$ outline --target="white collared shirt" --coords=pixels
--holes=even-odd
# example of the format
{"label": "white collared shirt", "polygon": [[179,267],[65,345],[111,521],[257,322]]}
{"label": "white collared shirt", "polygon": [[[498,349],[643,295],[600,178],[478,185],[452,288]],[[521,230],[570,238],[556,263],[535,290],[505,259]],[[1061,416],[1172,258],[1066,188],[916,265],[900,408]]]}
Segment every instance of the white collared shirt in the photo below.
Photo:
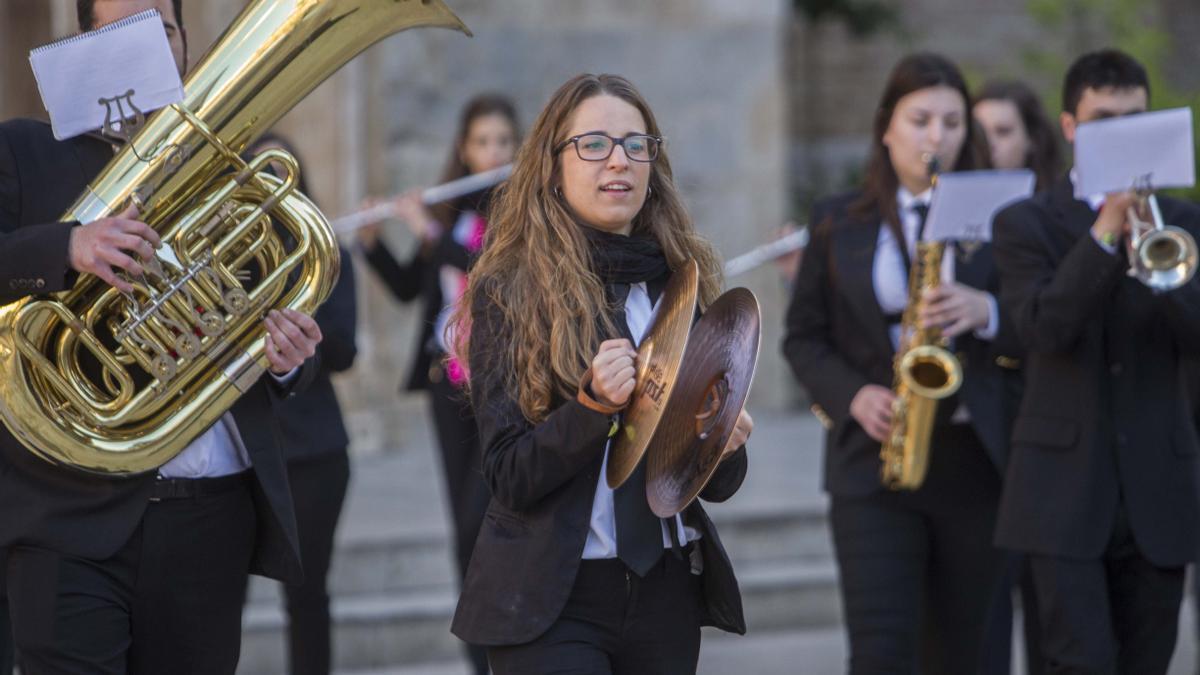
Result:
{"label": "white collared shirt", "polygon": [[[252,463],[231,412],[226,412],[221,418],[177,455],[157,470],[160,478],[180,479],[214,478],[243,472],[250,468]],[[286,384],[299,373],[297,368],[282,376],[268,373],[279,384]]]}
{"label": "white collared shirt", "polygon": [[[611,438],[606,448],[592,507],[589,530],[582,556],[583,559],[607,559],[617,557],[614,492],[607,484],[607,465],[611,443]],[[653,319],[655,309],[652,305],[645,282],[631,285],[625,305],[626,321],[636,345],[640,343]],[[674,519],[679,540],[684,543],[699,539],[702,535],[692,527],[685,527],[680,516],[676,515]],[[672,540],[665,521],[661,521],[664,548],[672,547]]]}

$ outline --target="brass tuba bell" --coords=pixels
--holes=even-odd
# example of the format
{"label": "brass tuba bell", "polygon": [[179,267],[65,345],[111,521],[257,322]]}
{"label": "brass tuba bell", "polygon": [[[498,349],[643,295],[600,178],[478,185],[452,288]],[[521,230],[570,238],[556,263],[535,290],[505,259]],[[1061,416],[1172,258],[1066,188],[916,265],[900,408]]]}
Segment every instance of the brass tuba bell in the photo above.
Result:
{"label": "brass tuba bell", "polygon": [[[132,201],[165,243],[142,277],[130,280],[135,291],[125,295],[94,277],[83,275],[71,290],[48,297],[30,297],[0,308],[0,415],[15,437],[34,454],[51,462],[100,474],[133,474],[152,470],[169,461],[228,410],[266,369],[264,315],[271,308],[290,308],[311,314],[329,294],[339,272],[336,242],[326,219],[294,186],[299,172],[291,155],[273,149],[245,162],[239,154],[332,73],[373,43],[403,29],[435,25],[470,32],[440,0],[256,0],[248,5],[185,82],[185,101],[156,112],[61,218],[86,223],[118,213]],[[285,167],[282,180],[262,171],[273,161]]]}

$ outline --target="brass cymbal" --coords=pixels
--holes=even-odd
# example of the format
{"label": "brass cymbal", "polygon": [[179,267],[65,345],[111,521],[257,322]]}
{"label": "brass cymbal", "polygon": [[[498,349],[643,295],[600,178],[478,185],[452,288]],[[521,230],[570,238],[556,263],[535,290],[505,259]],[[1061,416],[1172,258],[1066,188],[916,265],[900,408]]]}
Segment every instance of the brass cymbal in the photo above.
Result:
{"label": "brass cymbal", "polygon": [[647,498],[652,511],[661,518],[669,518],[680,512],[696,498],[713,474],[745,403],[753,377],[761,341],[761,314],[757,298],[746,288],[735,288],[721,295],[708,309],[692,329],[679,376],[653,438],[647,458]]}
{"label": "brass cymbal", "polygon": [[613,442],[608,459],[606,478],[610,488],[615,489],[625,482],[640,462],[665,410],[680,368],[695,312],[698,292],[698,264],[690,259],[685,265],[674,271],[659,300],[653,321],[638,347],[636,383],[629,405],[624,413],[621,428]]}

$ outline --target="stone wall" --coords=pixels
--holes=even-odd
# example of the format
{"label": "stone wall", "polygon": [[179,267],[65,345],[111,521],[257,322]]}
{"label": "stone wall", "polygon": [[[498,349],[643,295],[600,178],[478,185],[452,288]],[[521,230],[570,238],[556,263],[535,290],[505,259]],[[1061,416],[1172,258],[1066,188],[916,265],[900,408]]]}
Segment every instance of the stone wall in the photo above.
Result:
{"label": "stone wall", "polygon": [[[381,140],[384,151],[369,156],[365,181],[373,193],[429,184],[441,172],[461,104],[480,91],[504,91],[517,102],[523,125],[528,126],[554,88],[578,72],[615,72],[631,78],[649,100],[666,135],[677,177],[698,227],[728,257],[764,241],[783,218],[784,203],[784,90],[781,53],[787,6],[778,1],[745,3],[678,1],[646,3],[629,0],[600,3],[575,0],[524,0],[502,3],[469,0],[451,3],[475,34],[473,39],[442,31],[423,31],[394,38],[369,54],[364,76],[372,104],[366,114],[369,138]],[[364,295],[360,367],[344,391],[353,411],[369,411],[372,420],[385,420],[379,443],[404,437],[405,417],[385,415],[395,409],[394,385],[407,365],[414,338],[413,313],[397,309],[371,280],[361,286]],[[765,314],[762,359],[754,395],[756,405],[777,407],[790,385],[778,354],[783,294],[770,269],[730,282],[748,285],[759,294]],[[387,232],[396,249],[405,250],[412,244],[402,227]],[[363,445],[378,445],[372,436]]]}
{"label": "stone wall", "polygon": [[[334,215],[354,207],[366,194],[386,194],[435,182],[444,163],[460,106],[482,90],[508,93],[517,103],[526,127],[554,88],[579,71],[612,72],[629,76],[650,100],[667,137],[678,179],[697,225],[729,257],[766,240],[784,214],[785,118],[786,95],[782,53],[789,9],[784,0],[759,0],[743,3],[702,0],[638,1],[526,0],[498,3],[481,0],[449,0],[476,35],[473,39],[447,31],[421,30],[394,37],[373,48],[316,91],[279,125],[297,143],[314,196],[326,211]],[[412,415],[426,414],[422,398],[396,395],[397,386],[408,367],[418,328],[416,308],[397,306],[360,264],[360,353],[357,367],[337,382],[360,452],[406,445],[415,426]],[[764,309],[763,350],[753,401],[759,407],[778,407],[792,387],[778,356],[783,293],[772,269],[730,281],[756,290]],[[34,44],[73,31],[73,2],[14,0],[26,26],[0,28],[12,65]],[[244,0],[185,1],[185,20],[194,64],[244,4]],[[9,64],[0,69],[0,89],[7,100],[21,103],[4,107],[5,116],[39,111],[27,73]],[[385,233],[395,250],[406,253],[412,243],[407,231],[396,225]]]}
{"label": "stone wall", "polygon": [[[315,199],[331,215],[348,211],[367,194],[379,195],[431,184],[441,172],[461,104],[479,91],[504,91],[517,102],[526,127],[554,88],[579,71],[614,72],[629,76],[647,96],[665,130],[680,186],[699,229],[729,258],[763,242],[788,215],[804,217],[802,206],[812,198],[846,187],[863,162],[873,107],[891,65],[907,50],[934,49],[958,61],[974,84],[993,76],[1032,76],[1053,110],[1058,74],[1026,67],[1031,49],[1067,57],[1104,41],[1094,17],[1082,16],[1065,34],[1048,34],[1029,16],[1024,2],[995,3],[990,0],[915,0],[903,2],[899,29],[858,40],[837,22],[812,25],[794,15],[788,0],[507,0],[448,0],[475,33],[474,39],[447,31],[424,30],[396,36],[371,49],[317,90],[279,125],[298,145]],[[360,264],[360,356],[357,368],[337,383],[355,432],[355,448],[364,452],[406,445],[413,430],[412,416],[426,413],[422,398],[395,393],[414,348],[418,311],[395,304]],[[40,112],[26,56],[27,49],[75,30],[72,0],[4,0],[0,14],[0,118]],[[785,407],[797,399],[797,390],[778,353],[785,294],[776,273],[768,267],[729,282],[750,287],[760,296],[764,314],[762,353],[751,405],[761,409]],[[246,0],[186,0],[185,15],[193,63],[244,5]],[[1192,0],[1158,0],[1176,35],[1200,21],[1200,10]],[[1181,83],[1195,82],[1195,44],[1180,44],[1174,70]],[[406,253],[413,243],[403,227],[393,226],[385,234],[395,249]]]}

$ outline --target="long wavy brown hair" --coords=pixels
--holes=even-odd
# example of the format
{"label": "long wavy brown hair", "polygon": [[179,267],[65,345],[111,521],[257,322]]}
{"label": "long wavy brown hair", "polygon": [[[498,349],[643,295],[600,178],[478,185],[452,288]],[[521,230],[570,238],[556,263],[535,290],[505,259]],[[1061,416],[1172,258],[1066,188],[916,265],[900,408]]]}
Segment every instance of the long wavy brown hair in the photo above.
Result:
{"label": "long wavy brown hair", "polygon": [[[502,336],[490,336],[503,351],[501,367],[524,416],[534,424],[545,418],[557,400],[571,398],[604,337],[618,333],[611,320],[602,282],[595,271],[583,227],[557,193],[561,182],[560,159],[552,150],[566,138],[575,111],[583,101],[602,94],[617,97],[638,109],[645,121],[647,134],[662,135],[647,101],[628,80],[618,76],[585,74],[570,79],[553,94],[518,152],[513,174],[495,197],[482,254],[471,270],[469,285],[451,320],[455,357],[470,366],[471,315],[492,304],[502,318]],[[700,265],[700,306],[705,307],[718,296],[723,282],[718,258],[710,244],[697,234],[674,185],[668,153],[664,146],[651,167],[648,199],[633,221],[632,236],[651,236],[662,246],[668,266],[674,270],[692,258]]]}

